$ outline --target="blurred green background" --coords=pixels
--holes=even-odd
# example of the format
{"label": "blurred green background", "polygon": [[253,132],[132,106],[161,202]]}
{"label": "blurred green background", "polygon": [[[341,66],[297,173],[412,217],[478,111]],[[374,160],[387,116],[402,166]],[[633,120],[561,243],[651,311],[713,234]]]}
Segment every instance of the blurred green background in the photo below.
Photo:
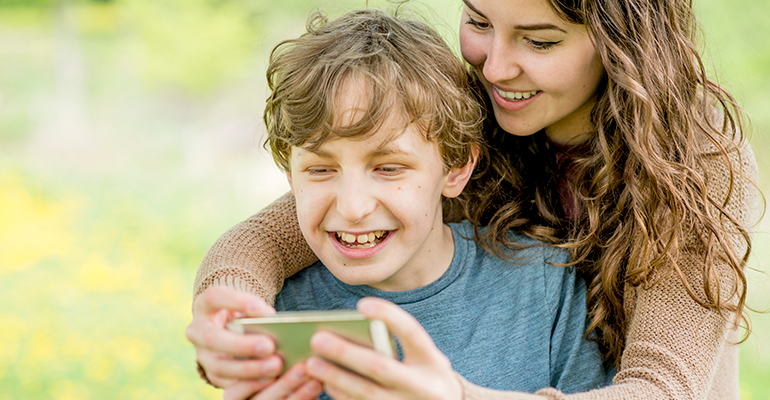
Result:
{"label": "blurred green background", "polygon": [[[256,211],[289,188],[260,145],[266,54],[278,41],[301,33],[308,11],[320,7],[335,15],[349,8],[366,6],[366,1],[266,0],[48,0],[26,1],[0,0],[0,399],[215,399],[221,395],[196,378],[193,349],[183,336],[190,319],[191,289],[195,271],[206,249],[224,230]],[[707,43],[704,50],[720,74],[719,80],[732,89],[753,119],[751,138],[759,163],[763,192],[770,193],[770,41],[770,4],[765,0],[695,0]],[[754,332],[742,346],[741,380],[743,399],[770,399],[770,314],[752,314]],[[767,221],[756,228],[749,303],[757,309],[770,308],[770,280],[766,274],[770,243]],[[456,47],[460,0],[420,0],[408,4],[422,14]]]}

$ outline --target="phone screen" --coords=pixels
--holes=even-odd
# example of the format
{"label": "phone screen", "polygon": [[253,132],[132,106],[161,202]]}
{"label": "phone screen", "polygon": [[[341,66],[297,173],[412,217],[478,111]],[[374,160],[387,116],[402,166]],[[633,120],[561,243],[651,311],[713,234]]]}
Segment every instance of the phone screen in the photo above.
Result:
{"label": "phone screen", "polygon": [[334,333],[357,344],[374,349],[384,355],[394,357],[394,341],[383,322],[374,320],[367,320],[355,310],[326,310],[322,311],[294,311],[280,312],[270,317],[236,319],[227,324],[230,330],[243,333],[262,333],[270,336],[275,340],[277,347],[277,352],[284,360],[284,371],[296,363],[305,360],[313,353],[310,347],[310,338],[316,331],[325,330]]}

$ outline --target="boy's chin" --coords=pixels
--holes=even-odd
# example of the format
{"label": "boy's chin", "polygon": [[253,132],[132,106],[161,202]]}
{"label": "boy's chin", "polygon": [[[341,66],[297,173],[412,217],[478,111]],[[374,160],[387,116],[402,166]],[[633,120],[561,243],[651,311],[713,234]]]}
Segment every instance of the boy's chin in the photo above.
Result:
{"label": "boy's chin", "polygon": [[389,277],[373,276],[365,271],[368,266],[351,266],[347,265],[345,266],[338,266],[335,268],[328,268],[331,273],[339,280],[347,285],[356,286],[370,286],[372,287],[377,286]]}
{"label": "boy's chin", "polygon": [[344,283],[348,285],[355,286],[361,286],[365,285],[367,286],[376,285],[379,281],[374,280],[370,278],[363,277],[357,276],[351,276],[347,274],[336,274],[332,273],[337,279]]}

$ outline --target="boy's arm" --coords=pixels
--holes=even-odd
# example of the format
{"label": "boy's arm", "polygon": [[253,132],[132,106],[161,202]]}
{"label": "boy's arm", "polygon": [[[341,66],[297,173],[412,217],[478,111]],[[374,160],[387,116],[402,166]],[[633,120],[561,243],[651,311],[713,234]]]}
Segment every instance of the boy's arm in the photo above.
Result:
{"label": "boy's arm", "polygon": [[317,258],[306,242],[300,230],[297,219],[295,201],[291,193],[287,193],[250,218],[236,225],[220,237],[208,251],[199,267],[194,284],[194,298],[210,286],[224,286],[257,295],[272,305],[282,286],[284,279],[313,264]]}

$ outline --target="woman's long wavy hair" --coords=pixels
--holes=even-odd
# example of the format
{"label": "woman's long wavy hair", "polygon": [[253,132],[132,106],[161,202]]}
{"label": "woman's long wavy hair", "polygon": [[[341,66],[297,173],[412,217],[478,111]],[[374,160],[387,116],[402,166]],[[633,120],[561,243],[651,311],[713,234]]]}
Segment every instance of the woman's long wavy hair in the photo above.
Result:
{"label": "woman's long wavy hair", "polygon": [[[607,362],[619,365],[628,325],[623,303],[625,285],[649,287],[664,278],[678,277],[694,301],[731,322],[745,321],[746,280],[744,270],[750,249],[750,238],[739,214],[748,210],[731,209],[745,193],[738,193],[735,183],[754,179],[742,167],[737,146],[743,145],[744,117],[734,98],[721,86],[709,78],[696,45],[698,31],[690,0],[548,0],[555,11],[567,21],[586,25],[606,72],[591,116],[596,132],[585,142],[568,150],[568,156],[548,142],[543,131],[528,137],[516,137],[503,131],[490,119],[490,157],[481,167],[482,179],[475,180],[466,212],[476,223],[490,226],[480,242],[503,258],[503,248],[517,245],[506,241],[505,232],[512,229],[570,250],[578,272],[586,278],[588,289],[589,331],[593,331]],[[572,204],[564,204],[559,176],[566,177]],[[568,217],[565,208],[578,211]]]}

